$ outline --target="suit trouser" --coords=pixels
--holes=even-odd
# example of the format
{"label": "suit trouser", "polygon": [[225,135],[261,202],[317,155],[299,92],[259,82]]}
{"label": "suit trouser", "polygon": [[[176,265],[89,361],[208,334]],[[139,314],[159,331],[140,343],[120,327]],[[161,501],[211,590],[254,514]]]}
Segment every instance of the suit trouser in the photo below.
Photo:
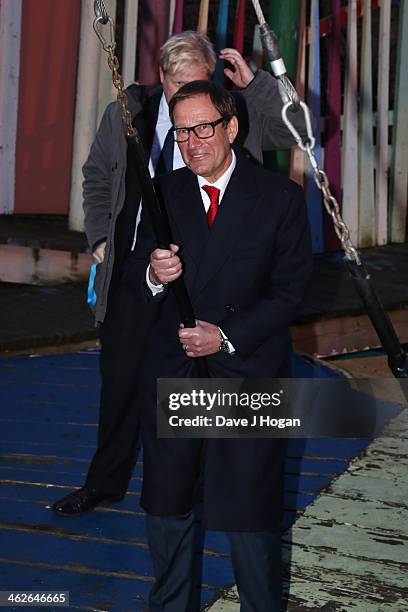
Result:
{"label": "suit trouser", "polygon": [[[149,608],[150,612],[195,612],[199,610],[196,585],[199,579],[194,570],[195,546],[193,512],[175,517],[163,517],[147,515],[147,532],[156,580],[150,595]],[[230,543],[232,563],[241,603],[240,612],[281,612],[281,532],[264,531],[262,532],[227,532]]]}
{"label": "suit trouser", "polygon": [[101,383],[100,408],[97,449],[90,466],[87,477],[86,484],[107,494],[116,496],[125,495],[136,460],[136,450],[140,432],[137,410],[135,403],[137,367],[143,353],[144,344],[154,313],[154,307],[140,303],[123,285],[117,284],[110,291],[106,318],[101,327],[100,333],[101,349],[100,361]]}

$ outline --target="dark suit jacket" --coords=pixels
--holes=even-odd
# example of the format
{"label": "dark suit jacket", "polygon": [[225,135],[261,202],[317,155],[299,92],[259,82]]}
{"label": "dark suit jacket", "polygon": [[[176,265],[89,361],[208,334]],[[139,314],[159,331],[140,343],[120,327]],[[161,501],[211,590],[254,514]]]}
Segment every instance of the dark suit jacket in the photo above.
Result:
{"label": "dark suit jacket", "polygon": [[[284,177],[259,168],[238,154],[236,168],[230,180],[211,230],[209,230],[196,176],[186,167],[159,178],[159,186],[175,243],[181,245],[185,280],[197,318],[219,325],[236,348],[236,356],[218,353],[207,358],[211,377],[270,377],[289,376],[288,364],[291,351],[291,342],[288,326],[298,312],[311,272],[311,249],[306,210],[301,188]],[[213,529],[234,530],[259,530],[277,527],[282,511],[284,444],[282,440],[224,440],[208,440],[205,471],[205,514],[207,526]],[[166,441],[157,441],[151,432],[144,440],[149,473],[145,477],[141,505],[152,514],[181,514],[191,509],[194,473],[187,468],[186,455],[193,464],[197,457],[197,440],[177,440],[175,446],[167,446],[168,452],[162,452]],[[150,336],[141,373],[144,389],[142,419],[154,431],[155,378],[195,376],[193,360],[186,357],[177,335],[180,318],[171,288],[162,296],[161,315]],[[134,291],[150,295],[143,279],[149,256],[155,245],[148,220],[144,218],[141,223],[136,250],[126,274],[126,281]]]}

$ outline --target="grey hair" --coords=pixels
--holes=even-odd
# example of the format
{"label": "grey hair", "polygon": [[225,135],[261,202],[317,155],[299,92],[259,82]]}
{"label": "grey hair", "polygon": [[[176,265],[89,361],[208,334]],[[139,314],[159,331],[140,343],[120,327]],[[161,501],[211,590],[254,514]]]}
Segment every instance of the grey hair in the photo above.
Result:
{"label": "grey hair", "polygon": [[216,57],[213,46],[208,37],[196,31],[185,31],[169,38],[160,49],[160,66],[164,73],[174,74],[192,64],[200,64],[207,72],[210,78],[215,69],[216,61]]}

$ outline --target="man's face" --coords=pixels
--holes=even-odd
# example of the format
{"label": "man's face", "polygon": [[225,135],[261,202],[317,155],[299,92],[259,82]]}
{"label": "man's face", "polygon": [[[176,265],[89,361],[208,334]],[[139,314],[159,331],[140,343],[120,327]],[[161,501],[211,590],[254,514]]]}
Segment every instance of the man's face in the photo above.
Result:
{"label": "man's face", "polygon": [[[182,156],[185,163],[194,173],[204,177],[212,184],[226,171],[232,160],[231,146],[237,134],[239,124],[235,115],[227,124],[223,123],[216,126],[214,134],[211,138],[203,139],[198,138],[191,130],[188,141],[178,144]],[[206,94],[199,94],[176,103],[173,116],[174,127],[189,127],[208,122],[213,122],[220,118],[220,114],[211,101],[210,97]]]}
{"label": "man's face", "polygon": [[166,100],[169,102],[174,94],[185,84],[197,80],[209,80],[210,76],[204,66],[195,63],[185,67],[174,74],[164,73],[160,67],[160,78]]}

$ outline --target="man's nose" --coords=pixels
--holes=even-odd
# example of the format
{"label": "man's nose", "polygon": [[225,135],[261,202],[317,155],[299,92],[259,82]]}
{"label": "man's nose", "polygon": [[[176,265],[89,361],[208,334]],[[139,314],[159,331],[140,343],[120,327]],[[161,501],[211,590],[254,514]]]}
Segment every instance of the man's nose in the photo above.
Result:
{"label": "man's nose", "polygon": [[188,144],[189,148],[194,148],[201,144],[202,143],[202,139],[198,138],[194,132],[195,131],[190,131],[189,136]]}

